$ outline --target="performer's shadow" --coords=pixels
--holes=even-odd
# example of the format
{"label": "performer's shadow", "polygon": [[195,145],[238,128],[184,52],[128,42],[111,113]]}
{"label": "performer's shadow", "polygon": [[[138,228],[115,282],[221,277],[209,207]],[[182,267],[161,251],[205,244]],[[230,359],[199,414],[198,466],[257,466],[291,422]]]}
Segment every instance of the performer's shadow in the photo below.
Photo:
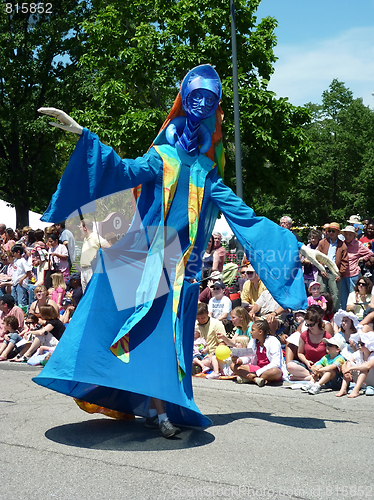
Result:
{"label": "performer's shadow", "polygon": [[181,432],[171,438],[167,439],[163,438],[158,429],[149,429],[144,427],[144,419],[137,419],[130,421],[119,421],[110,419],[98,418],[82,422],[63,425],[49,429],[45,434],[46,438],[58,443],[70,446],[93,449],[123,451],[152,451],[173,450],[190,448],[207,445],[214,441],[215,437],[206,430],[193,428],[181,427]]}
{"label": "performer's shadow", "polygon": [[321,418],[298,416],[280,416],[275,414],[262,412],[252,411],[254,412],[236,412],[225,414],[206,415],[212,420],[214,426],[221,426],[229,424],[237,420],[246,420],[250,423],[256,420],[266,421],[273,424],[302,429],[322,429],[326,428],[326,422],[343,423],[353,423],[358,424],[358,422],[354,422],[350,420]]}

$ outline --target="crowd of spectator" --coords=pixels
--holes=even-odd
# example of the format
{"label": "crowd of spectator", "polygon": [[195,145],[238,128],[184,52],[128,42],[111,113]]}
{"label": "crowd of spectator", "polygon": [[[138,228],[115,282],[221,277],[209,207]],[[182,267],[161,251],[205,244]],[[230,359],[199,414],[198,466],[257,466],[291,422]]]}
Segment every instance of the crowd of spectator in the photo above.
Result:
{"label": "crowd of spectator", "polygon": [[[227,378],[229,365],[231,377],[239,383],[254,383],[261,387],[267,384],[277,384],[298,382],[303,391],[316,395],[324,388],[338,391],[337,396],[357,397],[363,388],[367,395],[374,395],[374,298],[371,294],[374,277],[374,221],[368,218],[361,223],[359,216],[351,216],[342,229],[338,222],[326,223],[321,230],[313,229],[309,231],[307,246],[328,256],[337,265],[338,275],[326,267],[319,269],[306,258],[300,256],[308,302],[308,307],[304,310],[293,311],[279,305],[274,299],[246,257],[236,259],[238,274],[234,285],[225,280],[225,269],[209,269],[214,259],[214,246],[212,238],[204,256],[204,275],[208,278],[202,282],[198,308],[195,336],[204,347],[199,354],[199,363],[194,362],[194,373],[209,379]],[[280,226],[292,232],[301,241],[296,231],[292,230],[292,218],[285,216],[280,221]],[[221,349],[215,354],[216,349],[223,345],[230,347],[225,360],[220,359]],[[235,251],[229,246],[226,262],[235,262]],[[249,341],[246,349],[236,349],[244,336]]]}
{"label": "crowd of spectator", "polygon": [[[76,244],[72,232],[65,227],[65,222],[47,227],[44,231],[40,229],[34,230],[28,225],[21,230],[13,230],[0,223],[0,361],[22,362],[32,364],[38,364],[50,355],[54,350],[82,297],[81,269],[76,262]],[[81,228],[84,244],[91,251],[93,245],[85,237],[88,225],[92,232],[93,222],[88,220],[81,223]]]}
{"label": "crowd of spectator", "polygon": [[[195,331],[193,358],[194,373],[210,379],[231,378],[240,383],[254,383],[261,387],[267,384],[281,384],[285,381],[300,383],[303,391],[317,395],[325,387],[338,391],[337,396],[357,397],[364,388],[367,395],[374,394],[374,298],[371,294],[374,277],[374,222],[371,218],[361,222],[357,216],[351,216],[343,230],[337,222],[326,223],[321,230],[313,229],[309,232],[307,246],[328,256],[337,265],[337,276],[328,268],[317,269],[307,258],[300,256],[308,302],[307,310],[293,311],[277,303],[246,257],[237,240],[233,238],[226,249],[218,232],[213,234],[204,253]],[[64,222],[47,227],[44,231],[25,227],[20,231],[0,225],[0,361],[22,362],[32,364],[43,364],[52,354],[75,310],[92,275],[91,263],[100,247],[104,249],[113,244],[94,232],[93,221],[81,220],[80,228],[83,243],[79,266],[76,259],[76,247],[73,234],[66,228]],[[280,221],[281,226],[299,236],[292,228],[292,218],[285,216]],[[218,346],[227,346],[225,360],[215,352]]]}

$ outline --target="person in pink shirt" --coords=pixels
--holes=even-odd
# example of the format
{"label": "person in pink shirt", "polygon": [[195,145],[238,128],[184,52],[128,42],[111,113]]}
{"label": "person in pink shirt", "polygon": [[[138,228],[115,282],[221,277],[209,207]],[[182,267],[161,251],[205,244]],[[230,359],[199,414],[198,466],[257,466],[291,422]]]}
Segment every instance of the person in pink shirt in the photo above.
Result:
{"label": "person in pink shirt", "polygon": [[306,312],[304,324],[307,329],[301,332],[297,352],[298,360],[294,359],[288,362],[287,365],[288,371],[291,376],[292,380],[312,380],[312,366],[324,356],[326,355],[326,345],[323,341],[323,339],[328,339],[332,337],[324,328],[322,317],[317,311],[311,309]]}
{"label": "person in pink shirt", "polygon": [[311,295],[307,298],[308,302],[308,306],[315,305],[319,305],[325,312],[327,308],[327,299],[322,295],[321,294],[321,285],[318,281],[314,281],[310,283],[308,290]]}
{"label": "person in pink shirt", "polygon": [[0,299],[0,339],[1,343],[4,339],[4,335],[8,332],[5,325],[4,320],[7,316],[14,316],[17,318],[19,326],[18,331],[21,332],[24,327],[24,314],[21,308],[15,305],[15,301],[13,296],[9,294],[4,294]]}
{"label": "person in pink shirt", "polygon": [[15,239],[16,239],[13,229],[9,228],[8,227],[5,231],[3,238],[4,244],[3,242],[3,246],[4,250],[9,251],[10,251],[15,244],[16,243]]}
{"label": "person in pink shirt", "polygon": [[348,265],[342,277],[341,290],[341,308],[346,309],[347,302],[349,294],[354,291],[354,287],[359,277],[361,271],[359,265],[361,261],[365,262],[369,261],[374,262],[374,253],[362,243],[356,239],[356,232],[354,226],[348,226],[342,230],[342,231],[347,249]]}

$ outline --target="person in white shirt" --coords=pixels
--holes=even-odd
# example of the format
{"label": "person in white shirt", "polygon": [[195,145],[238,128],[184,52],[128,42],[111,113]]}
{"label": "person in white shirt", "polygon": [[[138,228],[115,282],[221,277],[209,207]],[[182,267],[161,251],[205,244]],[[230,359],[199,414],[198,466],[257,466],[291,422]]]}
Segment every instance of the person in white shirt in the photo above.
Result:
{"label": "person in white shirt", "polygon": [[67,247],[59,242],[59,237],[55,233],[51,233],[48,238],[47,245],[48,243],[49,248],[48,252],[49,264],[50,269],[57,268],[61,272],[65,280],[67,280],[69,276],[68,253]]}
{"label": "person in white shirt", "polygon": [[81,232],[84,237],[84,243],[83,243],[80,261],[81,271],[81,279],[82,289],[84,293],[86,287],[92,276],[93,272],[91,265],[92,260],[94,259],[99,248],[109,248],[110,244],[97,233],[93,233],[93,221],[87,219],[81,220],[80,228]]}
{"label": "person in white shirt", "polygon": [[249,313],[253,322],[258,315],[260,315],[260,317],[264,318],[268,321],[272,333],[275,334],[280,324],[278,320],[280,315],[286,311],[274,300],[274,299],[267,289],[262,292],[260,296],[252,308]]}
{"label": "person in white shirt", "polygon": [[14,245],[11,250],[14,258],[13,268],[14,270],[12,277],[12,296],[14,297],[15,301],[18,306],[23,307],[28,305],[28,295],[26,287],[28,279],[32,277],[32,266],[28,262],[23,256],[24,250],[22,245]]}
{"label": "person in white shirt", "polygon": [[222,281],[216,281],[212,288],[212,298],[209,300],[208,307],[209,316],[219,320],[230,319],[230,313],[232,308],[232,304],[230,299],[224,295],[225,286]]}

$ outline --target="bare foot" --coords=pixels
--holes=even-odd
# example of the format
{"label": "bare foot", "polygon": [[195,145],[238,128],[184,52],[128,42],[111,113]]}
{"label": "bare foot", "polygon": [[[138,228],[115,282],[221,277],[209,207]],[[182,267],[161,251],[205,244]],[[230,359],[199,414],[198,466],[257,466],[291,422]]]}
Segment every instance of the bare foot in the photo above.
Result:
{"label": "bare foot", "polygon": [[27,362],[29,358],[26,358],[26,356],[23,356],[18,359],[15,359],[15,362],[19,363],[23,363]]}
{"label": "bare foot", "polygon": [[347,398],[355,398],[359,396],[359,392],[356,392],[352,391],[353,392],[349,394],[348,393]]}
{"label": "bare foot", "polygon": [[347,392],[345,391],[340,391],[334,395],[337,397],[341,397],[347,394]]}

